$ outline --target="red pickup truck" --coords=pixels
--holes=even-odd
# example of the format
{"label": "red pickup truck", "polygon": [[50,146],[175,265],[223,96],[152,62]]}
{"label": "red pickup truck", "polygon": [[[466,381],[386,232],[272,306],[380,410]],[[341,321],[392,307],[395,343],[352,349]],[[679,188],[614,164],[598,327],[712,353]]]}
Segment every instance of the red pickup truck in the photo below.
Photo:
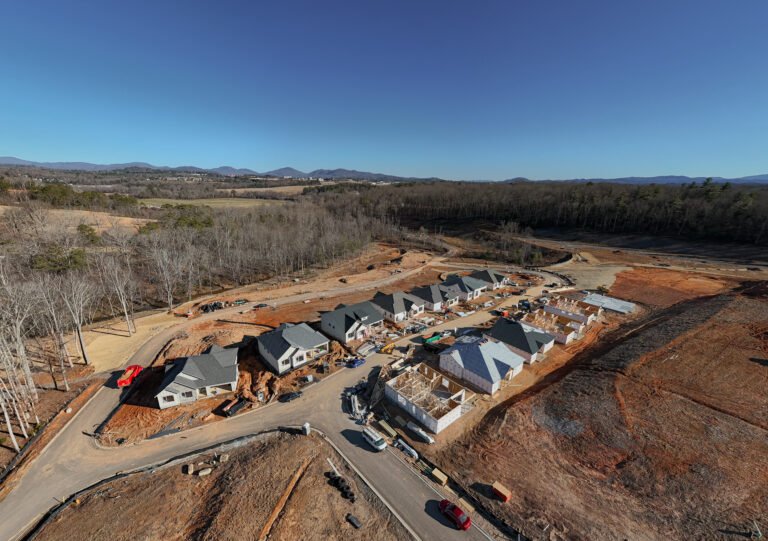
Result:
{"label": "red pickup truck", "polygon": [[125,387],[129,386],[143,369],[143,367],[139,365],[129,365],[119,379],[117,381],[117,387]]}

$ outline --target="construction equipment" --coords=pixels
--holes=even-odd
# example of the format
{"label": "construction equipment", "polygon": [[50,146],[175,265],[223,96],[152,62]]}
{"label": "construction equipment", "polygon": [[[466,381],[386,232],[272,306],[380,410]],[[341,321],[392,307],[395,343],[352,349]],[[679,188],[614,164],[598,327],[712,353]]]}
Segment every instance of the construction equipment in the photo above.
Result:
{"label": "construction equipment", "polygon": [[395,343],[396,342],[392,342],[385,345],[381,348],[380,353],[386,354],[390,354],[394,351]]}

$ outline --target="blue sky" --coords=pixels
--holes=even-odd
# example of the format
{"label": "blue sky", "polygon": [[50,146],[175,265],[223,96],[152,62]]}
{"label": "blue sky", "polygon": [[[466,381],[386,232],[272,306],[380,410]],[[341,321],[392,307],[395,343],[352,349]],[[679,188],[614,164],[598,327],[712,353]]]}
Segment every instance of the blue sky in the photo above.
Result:
{"label": "blue sky", "polygon": [[262,171],[288,165],[304,170],[342,167],[404,175],[478,179],[605,177],[670,174],[740,176],[768,172],[768,1],[640,0],[629,2],[612,0],[386,1],[143,1],[13,0],[0,5],[3,30],[0,34],[0,153],[38,161],[147,162],[167,165],[240,166]]}

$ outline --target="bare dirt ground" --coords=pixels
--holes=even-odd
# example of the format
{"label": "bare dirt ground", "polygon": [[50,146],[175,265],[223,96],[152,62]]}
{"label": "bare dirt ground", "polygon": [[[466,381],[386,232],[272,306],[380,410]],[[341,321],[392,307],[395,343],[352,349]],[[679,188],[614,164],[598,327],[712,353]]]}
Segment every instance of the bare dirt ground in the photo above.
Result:
{"label": "bare dirt ground", "polygon": [[[297,303],[256,310],[244,310],[239,314],[222,319],[201,322],[193,325],[168,343],[150,368],[135,381],[127,398],[101,430],[101,442],[106,445],[127,444],[170,431],[182,430],[223,419],[221,409],[234,395],[228,394],[162,410],[158,408],[154,396],[163,378],[164,364],[175,359],[202,353],[214,344],[224,347],[240,347],[240,379],[237,395],[255,398],[261,390],[266,403],[283,392],[298,389],[302,378],[308,375],[319,381],[340,368],[331,363],[328,371],[321,371],[322,359],[277,379],[259,358],[253,338],[284,323],[316,322],[322,312],[333,309],[340,303],[352,303],[370,299],[373,294],[370,290],[341,296],[315,300],[309,303]],[[428,269],[380,289],[385,292],[405,289],[437,281],[437,271]],[[354,262],[339,271],[355,271],[362,263]],[[252,407],[258,407],[259,403],[255,402]]]}
{"label": "bare dirt ground", "polygon": [[610,294],[620,298],[640,303],[654,307],[666,307],[678,302],[706,295],[711,295],[722,292],[736,285],[736,281],[720,277],[673,270],[638,267],[619,274],[613,286],[610,290]]}
{"label": "bare dirt ground", "polygon": [[[327,539],[400,541],[410,536],[382,503],[321,438],[279,434],[259,436],[256,441],[228,451],[229,460],[216,466],[209,476],[186,475],[179,464],[109,482],[79,497],[78,501],[67,507],[35,537],[39,540],[121,540],[150,539],[257,540],[295,473],[308,460],[308,466],[291,492],[284,507],[269,531],[270,540],[323,540]],[[356,497],[354,504],[343,498],[338,490],[329,484],[326,474],[331,469],[326,459],[331,459],[348,482]],[[364,525],[357,531],[344,518],[351,512]],[[194,459],[195,464],[213,458],[211,454]]]}
{"label": "bare dirt ground", "polygon": [[[768,300],[764,289],[750,297],[745,294],[728,294],[685,301],[670,308],[654,311],[609,333],[601,341],[549,376],[549,385],[536,386],[492,408],[480,423],[449,446],[426,452],[498,518],[534,539],[730,539],[747,537],[753,519],[763,518],[768,496],[768,394],[768,359]],[[503,505],[489,493],[489,485],[498,480],[512,490],[512,501]],[[712,292],[712,283],[683,281],[683,296]]]}

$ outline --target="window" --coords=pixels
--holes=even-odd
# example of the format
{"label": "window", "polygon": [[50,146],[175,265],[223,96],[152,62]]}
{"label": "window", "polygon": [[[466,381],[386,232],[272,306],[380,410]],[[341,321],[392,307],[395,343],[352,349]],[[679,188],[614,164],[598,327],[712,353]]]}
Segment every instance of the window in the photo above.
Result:
{"label": "window", "polygon": [[284,359],[284,360],[280,362],[281,366],[288,366],[290,363],[290,359]]}
{"label": "window", "polygon": [[163,397],[163,402],[175,402],[175,397],[171,395],[167,395]]}
{"label": "window", "polygon": [[187,391],[182,393],[182,396],[186,398],[192,398],[193,396],[193,392],[191,391]]}

